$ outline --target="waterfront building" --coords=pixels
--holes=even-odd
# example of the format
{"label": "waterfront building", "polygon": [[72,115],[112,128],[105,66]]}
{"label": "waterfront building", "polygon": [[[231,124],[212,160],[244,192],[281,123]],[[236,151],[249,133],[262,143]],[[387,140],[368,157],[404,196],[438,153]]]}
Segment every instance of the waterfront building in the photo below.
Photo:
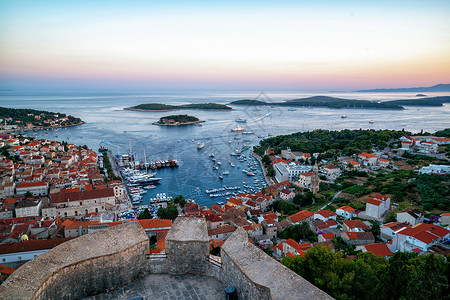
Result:
{"label": "waterfront building", "polygon": [[[103,212],[114,207],[116,201],[113,188],[103,188],[101,189],[85,190],[81,191],[67,192],[61,192],[50,195],[50,202],[55,209],[57,217],[78,216],[82,216],[92,212],[99,213]],[[52,208],[51,206],[45,209],[47,210]],[[48,210],[46,213],[51,214]]]}
{"label": "waterfront building", "polygon": [[293,163],[288,164],[283,162],[279,162],[279,163],[274,164],[275,176],[276,180],[280,183],[287,180],[292,182],[296,180],[299,176],[301,174],[309,172],[312,168],[311,166],[307,165],[297,165]]}

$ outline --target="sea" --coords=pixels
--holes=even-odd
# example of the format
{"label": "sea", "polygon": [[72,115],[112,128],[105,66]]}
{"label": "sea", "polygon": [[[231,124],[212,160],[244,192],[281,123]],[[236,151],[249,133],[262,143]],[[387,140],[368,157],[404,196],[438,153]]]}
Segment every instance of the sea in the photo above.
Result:
{"label": "sea", "polygon": [[[158,92],[136,93],[62,92],[36,92],[0,91],[0,106],[15,108],[28,108],[69,114],[82,119],[85,123],[81,125],[57,130],[26,131],[25,135],[34,137],[85,145],[92,149],[98,149],[101,144],[108,147],[114,155],[134,153],[136,159],[149,161],[175,159],[179,161],[179,167],[157,170],[157,177],[162,178],[159,184],[145,195],[142,204],[148,204],[150,199],[162,193],[171,196],[184,195],[200,204],[209,206],[215,203],[226,201],[226,196],[213,198],[205,191],[220,188],[224,186],[237,187],[242,191],[249,188],[258,189],[255,179],[263,181],[260,166],[251,159],[251,148],[242,153],[249,159],[242,162],[229,154],[245,145],[254,146],[267,137],[317,129],[337,130],[348,129],[389,129],[410,131],[416,133],[421,131],[432,132],[450,127],[450,104],[446,104],[442,107],[408,107],[404,110],[378,110],[353,108],[339,109],[317,108],[294,108],[272,106],[256,107],[236,106],[230,111],[217,111],[185,110],[165,112],[148,112],[124,110],[124,108],[144,103],[163,103],[168,104],[207,103],[211,102],[226,104],[232,101],[242,99],[255,99],[271,102],[314,96],[318,93],[280,92]],[[320,93],[322,95],[352,99],[382,101],[400,99],[414,99],[416,93]],[[162,117],[173,114],[186,114],[195,116],[204,121],[201,126],[183,126],[173,127],[152,125]],[[230,130],[239,124],[254,134],[235,133]],[[250,161],[256,168],[254,178],[241,171],[247,169]],[[450,93],[427,93],[427,96],[442,96]],[[231,173],[220,180],[218,174],[227,171]],[[215,160],[222,162],[220,166],[212,161],[210,154],[214,154]],[[198,151],[197,144],[205,142],[205,147]],[[237,118],[248,120],[246,123],[236,123]],[[220,170],[213,170],[214,164]]]}

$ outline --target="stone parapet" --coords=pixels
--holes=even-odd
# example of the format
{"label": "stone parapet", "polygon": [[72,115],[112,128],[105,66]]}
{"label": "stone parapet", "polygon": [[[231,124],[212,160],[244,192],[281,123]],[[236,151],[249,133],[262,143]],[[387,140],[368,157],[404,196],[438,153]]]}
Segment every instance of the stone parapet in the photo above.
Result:
{"label": "stone parapet", "polygon": [[170,274],[184,274],[188,273],[195,274],[204,274],[207,269],[207,262],[209,254],[209,239],[207,233],[207,227],[205,219],[201,218],[178,217],[173,224],[171,229],[168,233],[165,240],[165,252],[167,256],[167,262],[169,267],[167,272]]}
{"label": "stone parapet", "polygon": [[13,273],[0,287],[0,299],[72,299],[81,298],[96,293],[100,293],[127,283],[144,273],[146,264],[145,254],[149,249],[149,242],[148,237],[138,222],[132,222],[103,229],[95,232],[66,242],[52,249],[28,262]]}
{"label": "stone parapet", "polygon": [[225,285],[229,285],[235,287],[240,298],[243,299],[294,299],[298,300],[303,299],[333,299],[333,298],[269,256],[248,241],[247,233],[241,228],[238,228],[227,240],[221,248],[222,265],[221,276]]}

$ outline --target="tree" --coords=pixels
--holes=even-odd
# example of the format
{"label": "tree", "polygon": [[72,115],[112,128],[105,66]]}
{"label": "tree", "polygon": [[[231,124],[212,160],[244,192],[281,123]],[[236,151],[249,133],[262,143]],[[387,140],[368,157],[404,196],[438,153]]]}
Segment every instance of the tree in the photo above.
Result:
{"label": "tree", "polygon": [[145,208],[145,210],[141,212],[139,216],[138,215],[138,219],[152,219],[152,214],[151,216],[150,212],[148,208]]}
{"label": "tree", "polygon": [[268,155],[264,155],[262,158],[262,161],[265,166],[267,166],[271,164],[272,163],[270,157]]}
{"label": "tree", "polygon": [[30,191],[28,191],[24,194],[25,198],[32,198],[33,196],[32,192]]}
{"label": "tree", "polygon": [[168,207],[166,208],[160,207],[157,212],[157,214],[158,218],[163,219],[169,219],[174,220],[178,215],[178,210],[173,203],[169,203]]}
{"label": "tree", "polygon": [[275,172],[273,167],[269,167],[267,170],[267,176],[272,177],[275,175]]}
{"label": "tree", "polygon": [[308,223],[306,222],[302,222],[301,224],[297,224],[293,226],[291,226],[285,229],[278,234],[280,238],[287,239],[291,238],[297,242],[298,242],[302,239],[308,238],[317,236],[314,233],[311,229]]}
{"label": "tree", "polygon": [[216,256],[220,256],[220,252],[221,248],[220,246],[213,246],[211,243],[212,249],[210,250],[210,254]]}

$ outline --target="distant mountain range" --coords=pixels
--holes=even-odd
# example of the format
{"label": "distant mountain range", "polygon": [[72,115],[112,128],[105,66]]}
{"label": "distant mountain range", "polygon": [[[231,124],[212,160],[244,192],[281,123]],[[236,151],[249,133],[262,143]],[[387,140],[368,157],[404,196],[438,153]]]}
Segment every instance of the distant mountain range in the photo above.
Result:
{"label": "distant mountain range", "polygon": [[439,84],[429,87],[422,87],[402,88],[382,89],[377,89],[361,90],[355,91],[358,92],[409,92],[450,92],[450,84]]}

